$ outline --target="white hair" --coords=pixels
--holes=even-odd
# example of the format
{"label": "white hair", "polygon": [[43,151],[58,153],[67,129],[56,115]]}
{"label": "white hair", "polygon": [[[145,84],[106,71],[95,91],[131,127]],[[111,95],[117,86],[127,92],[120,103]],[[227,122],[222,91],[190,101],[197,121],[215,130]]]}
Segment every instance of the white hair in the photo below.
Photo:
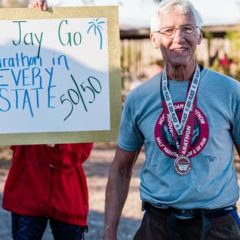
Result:
{"label": "white hair", "polygon": [[195,22],[195,23],[200,29],[201,27],[203,22],[199,12],[196,9],[193,5],[192,3],[191,3],[187,0],[163,0],[158,6],[156,10],[154,12],[151,21],[151,32],[158,31],[160,26],[160,19],[161,15],[165,13],[169,13],[175,9],[176,8],[177,8],[185,14],[191,13],[194,18]]}

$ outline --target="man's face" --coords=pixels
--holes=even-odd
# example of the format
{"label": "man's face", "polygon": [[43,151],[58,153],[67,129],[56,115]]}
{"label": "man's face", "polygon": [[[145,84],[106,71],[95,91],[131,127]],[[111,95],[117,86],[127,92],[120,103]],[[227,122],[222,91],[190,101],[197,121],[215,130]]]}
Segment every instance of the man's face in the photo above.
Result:
{"label": "man's face", "polygon": [[[155,48],[160,48],[164,59],[165,63],[173,66],[187,66],[195,61],[195,53],[197,45],[201,43],[202,36],[199,29],[196,28],[194,18],[191,14],[185,14],[181,13],[178,9],[174,9],[172,12],[161,15],[159,30],[163,33],[157,32],[151,33],[151,40]],[[167,34],[174,29],[175,28],[173,34]],[[189,28],[191,33],[188,33],[188,28]]]}

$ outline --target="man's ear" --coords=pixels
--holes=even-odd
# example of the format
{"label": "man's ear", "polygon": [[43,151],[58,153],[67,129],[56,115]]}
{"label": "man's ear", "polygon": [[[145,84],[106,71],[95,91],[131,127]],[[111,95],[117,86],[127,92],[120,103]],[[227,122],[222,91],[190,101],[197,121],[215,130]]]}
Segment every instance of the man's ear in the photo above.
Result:
{"label": "man's ear", "polygon": [[198,36],[198,39],[197,44],[200,45],[203,38],[203,33],[201,29],[200,32]]}
{"label": "man's ear", "polygon": [[156,33],[150,33],[150,39],[152,44],[155,49],[159,49],[160,48],[159,43],[159,38],[158,38]]}

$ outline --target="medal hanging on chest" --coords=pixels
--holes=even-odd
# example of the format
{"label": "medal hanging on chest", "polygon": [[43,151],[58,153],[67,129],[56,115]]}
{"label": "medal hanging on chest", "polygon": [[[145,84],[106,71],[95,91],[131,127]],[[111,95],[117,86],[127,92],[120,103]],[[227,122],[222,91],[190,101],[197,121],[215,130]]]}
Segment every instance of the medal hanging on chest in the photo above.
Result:
{"label": "medal hanging on chest", "polygon": [[195,115],[196,103],[197,93],[200,77],[200,70],[197,64],[196,69],[187,94],[187,97],[180,122],[175,110],[171,96],[168,87],[168,83],[166,69],[165,67],[162,74],[161,89],[162,94],[161,95],[164,114],[167,121],[168,128],[175,141],[177,149],[178,155],[174,162],[174,167],[176,172],[181,175],[187,175],[191,169],[191,161],[188,156],[188,152],[190,148],[194,129]]}

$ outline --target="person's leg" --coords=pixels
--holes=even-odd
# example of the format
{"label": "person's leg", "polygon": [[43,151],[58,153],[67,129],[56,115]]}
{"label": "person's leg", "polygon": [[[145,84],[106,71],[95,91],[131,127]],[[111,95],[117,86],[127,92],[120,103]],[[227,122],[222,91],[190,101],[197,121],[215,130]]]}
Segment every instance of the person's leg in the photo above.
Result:
{"label": "person's leg", "polygon": [[206,235],[206,236],[205,240],[213,240],[217,239],[222,240],[240,240],[240,223],[239,218],[236,211],[234,211],[230,213],[223,216],[214,218],[210,220],[210,225],[211,223],[210,229]]}
{"label": "person's leg", "polygon": [[221,216],[213,217],[208,218],[208,222],[207,229],[206,228],[204,232],[204,222],[203,218],[199,218],[186,220],[177,220],[178,227],[180,235],[181,235],[182,239],[186,240],[190,240],[194,239],[199,240],[240,240],[240,223],[239,218],[236,211],[235,213],[234,211]]}
{"label": "person's leg", "polygon": [[65,223],[64,222],[52,219],[50,219],[50,225],[54,239],[57,240],[70,240],[68,239],[75,240],[80,240],[84,239],[84,233],[86,229],[86,228],[76,225]]}
{"label": "person's leg", "polygon": [[45,230],[47,223],[47,218],[45,217],[35,217],[25,216],[14,213],[12,213],[12,236],[14,240],[41,240],[43,234]]}
{"label": "person's leg", "polygon": [[149,211],[145,211],[145,213],[140,227],[136,233],[134,237],[134,240],[160,240],[158,239],[165,240],[170,240],[170,237],[168,233],[168,229],[167,224],[168,226],[167,219],[167,218],[163,216],[155,216],[154,213],[153,213]]}

